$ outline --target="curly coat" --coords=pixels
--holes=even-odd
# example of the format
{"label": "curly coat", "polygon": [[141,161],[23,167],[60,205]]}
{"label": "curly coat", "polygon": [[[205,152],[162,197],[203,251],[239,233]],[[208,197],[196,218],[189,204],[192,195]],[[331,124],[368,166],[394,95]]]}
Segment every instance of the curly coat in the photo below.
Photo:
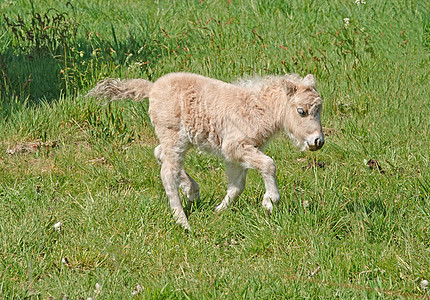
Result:
{"label": "curly coat", "polygon": [[184,157],[191,144],[203,151],[214,153],[226,159],[226,171],[228,179],[227,194],[221,203],[216,207],[216,211],[222,211],[241,194],[245,186],[246,173],[249,168],[256,169],[261,173],[265,184],[266,192],[263,198],[263,205],[269,213],[280,198],[275,178],[276,168],[273,160],[260,150],[278,131],[285,131],[302,149],[317,150],[323,146],[324,140],[321,124],[322,101],[315,87],[314,77],[310,74],[303,78],[297,75],[274,76],[240,81],[232,84],[190,73],[169,73],[153,83],[143,79],[120,80],[108,79],[101,82],[88,93],[92,96],[101,96],[114,100],[129,99],[140,100],[149,97],[149,114],[160,144],[153,152],[161,164],[161,177],[175,217],[178,223],[189,230],[190,226],[180,201],[178,190],[180,186],[190,202],[199,199],[199,187],[183,168]]}

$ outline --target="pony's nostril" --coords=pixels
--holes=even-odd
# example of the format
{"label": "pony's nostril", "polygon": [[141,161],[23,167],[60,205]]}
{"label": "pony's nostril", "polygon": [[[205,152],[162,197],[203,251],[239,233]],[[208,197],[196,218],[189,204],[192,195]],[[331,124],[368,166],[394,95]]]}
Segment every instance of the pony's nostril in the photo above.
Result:
{"label": "pony's nostril", "polygon": [[318,147],[322,147],[324,143],[324,140],[318,137],[318,138],[315,139],[314,144],[314,145]]}

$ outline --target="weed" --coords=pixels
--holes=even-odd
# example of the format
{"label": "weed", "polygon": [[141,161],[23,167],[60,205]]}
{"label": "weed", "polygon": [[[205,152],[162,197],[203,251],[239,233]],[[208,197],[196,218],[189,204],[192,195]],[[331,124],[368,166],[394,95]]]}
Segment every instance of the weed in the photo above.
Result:
{"label": "weed", "polygon": [[33,56],[59,55],[64,53],[70,46],[75,44],[77,33],[77,25],[76,21],[65,13],[61,13],[53,9],[48,9],[45,13],[41,14],[33,10],[29,20],[25,22],[23,16],[18,14],[14,20],[3,14],[6,26],[13,34],[12,44],[14,48],[23,53]]}

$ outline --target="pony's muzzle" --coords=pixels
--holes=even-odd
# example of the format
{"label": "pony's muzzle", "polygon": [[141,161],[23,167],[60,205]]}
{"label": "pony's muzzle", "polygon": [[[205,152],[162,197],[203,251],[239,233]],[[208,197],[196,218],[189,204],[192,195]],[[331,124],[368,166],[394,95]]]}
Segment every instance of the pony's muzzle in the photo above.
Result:
{"label": "pony's muzzle", "polygon": [[311,151],[315,151],[321,149],[325,142],[324,140],[324,136],[322,135],[317,137],[316,137],[312,139],[308,142],[307,143],[308,149]]}

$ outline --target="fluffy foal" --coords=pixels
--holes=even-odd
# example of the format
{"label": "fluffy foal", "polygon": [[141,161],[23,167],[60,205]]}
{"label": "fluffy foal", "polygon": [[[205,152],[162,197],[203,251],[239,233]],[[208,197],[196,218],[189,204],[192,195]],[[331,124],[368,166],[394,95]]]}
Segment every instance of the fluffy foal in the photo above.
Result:
{"label": "fluffy foal", "polygon": [[108,79],[101,82],[89,92],[89,96],[102,96],[112,100],[149,98],[149,114],[160,144],[154,149],[155,156],[161,164],[161,178],[169,200],[176,221],[187,229],[191,228],[181,204],[178,190],[180,186],[191,203],[199,198],[199,186],[183,168],[183,161],[188,148],[192,144],[201,150],[222,156],[226,162],[226,170],[228,182],[227,193],[222,202],[216,207],[216,211],[223,211],[244,191],[247,170],[251,168],[259,171],[263,177],[266,191],[261,205],[270,213],[280,197],[276,182],[276,168],[273,160],[261,151],[266,142],[276,133],[282,130],[286,132],[302,150],[318,150],[324,145],[324,139],[320,118],[322,110],[322,101],[316,90],[314,77],[310,74],[303,78],[297,75],[271,76],[232,84],[190,73],[169,73],[153,83],[143,79],[122,80]]}

